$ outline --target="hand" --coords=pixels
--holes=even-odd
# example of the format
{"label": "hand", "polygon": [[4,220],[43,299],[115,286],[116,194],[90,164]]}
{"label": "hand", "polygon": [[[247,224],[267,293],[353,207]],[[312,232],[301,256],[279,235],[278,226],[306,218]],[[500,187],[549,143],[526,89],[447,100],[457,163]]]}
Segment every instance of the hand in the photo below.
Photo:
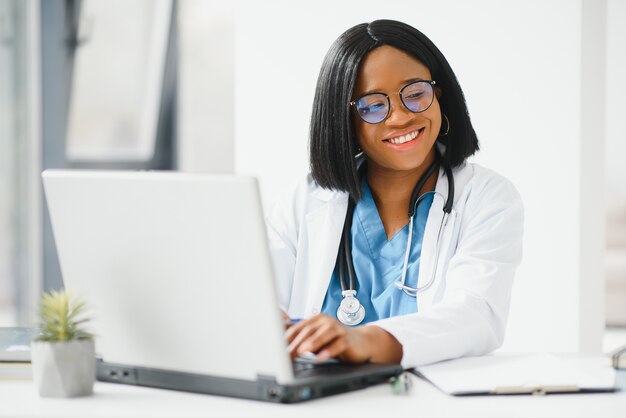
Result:
{"label": "hand", "polygon": [[364,326],[353,328],[345,326],[336,319],[320,314],[291,326],[286,332],[286,337],[289,345],[288,350],[292,358],[308,351],[316,353],[318,361],[323,361],[329,358],[337,358],[342,361],[353,363],[361,363],[369,361],[385,363],[390,362],[398,363],[402,356],[402,348],[400,344],[393,336],[377,326]]}
{"label": "hand", "polygon": [[369,356],[365,347],[365,342],[357,329],[351,329],[343,325],[337,320],[326,315],[320,314],[291,326],[286,333],[288,344],[288,351],[292,358],[309,351],[317,354],[318,361],[323,361],[331,357],[335,357],[347,362],[358,363],[369,361]]}

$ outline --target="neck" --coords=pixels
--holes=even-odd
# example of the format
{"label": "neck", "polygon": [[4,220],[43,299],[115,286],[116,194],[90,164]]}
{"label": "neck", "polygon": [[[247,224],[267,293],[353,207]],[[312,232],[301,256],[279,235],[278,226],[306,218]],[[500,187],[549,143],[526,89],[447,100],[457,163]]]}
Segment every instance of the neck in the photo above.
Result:
{"label": "neck", "polygon": [[[409,221],[408,209],[411,196],[416,184],[434,160],[435,152],[433,148],[421,165],[415,169],[403,171],[391,170],[372,164],[367,165],[367,175],[368,183],[380,217],[389,240]],[[438,174],[434,172],[425,183],[418,195],[435,189]]]}
{"label": "neck", "polygon": [[[433,148],[420,166],[414,169],[405,171],[389,170],[379,166],[369,164],[367,168],[367,178],[369,187],[379,211],[382,209],[407,213],[409,203],[413,190],[418,182],[435,159],[435,152]],[[436,170],[426,182],[420,191],[418,195],[434,190],[437,180],[438,174]]]}

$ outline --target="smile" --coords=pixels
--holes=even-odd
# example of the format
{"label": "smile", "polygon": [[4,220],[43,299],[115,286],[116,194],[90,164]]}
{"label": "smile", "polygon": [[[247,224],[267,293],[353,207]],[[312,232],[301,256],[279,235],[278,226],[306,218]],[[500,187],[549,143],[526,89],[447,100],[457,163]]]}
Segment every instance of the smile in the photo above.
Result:
{"label": "smile", "polygon": [[386,142],[398,145],[401,144],[414,140],[425,128],[421,128],[417,130],[402,136],[397,137],[388,139],[385,139],[384,142]]}

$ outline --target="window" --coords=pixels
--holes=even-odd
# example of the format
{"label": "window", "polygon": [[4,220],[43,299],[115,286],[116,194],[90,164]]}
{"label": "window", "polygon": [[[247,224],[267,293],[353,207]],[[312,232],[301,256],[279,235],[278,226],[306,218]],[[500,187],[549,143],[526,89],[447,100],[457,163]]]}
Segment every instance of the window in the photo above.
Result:
{"label": "window", "polygon": [[36,1],[6,0],[0,2],[0,326],[29,325],[32,318],[34,296],[40,282],[38,248],[40,225],[39,217],[40,211],[37,181],[39,170],[38,145],[38,123],[36,90],[39,84],[36,80],[37,69],[38,9]]}
{"label": "window", "polygon": [[173,3],[169,0],[145,0],[129,2],[125,0],[83,0],[80,6],[80,15],[78,19],[67,130],[67,143],[66,154],[68,161],[98,162],[109,161],[151,161],[154,156],[165,71]]}

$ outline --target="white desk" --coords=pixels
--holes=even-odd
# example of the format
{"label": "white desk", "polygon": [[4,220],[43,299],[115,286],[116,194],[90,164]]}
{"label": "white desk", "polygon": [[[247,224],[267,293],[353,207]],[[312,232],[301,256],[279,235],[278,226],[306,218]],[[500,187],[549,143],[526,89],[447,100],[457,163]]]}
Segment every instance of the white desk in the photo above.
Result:
{"label": "white desk", "polygon": [[393,395],[390,385],[382,385],[359,391],[293,405],[285,405],[163,390],[97,382],[94,389],[94,396],[82,398],[64,399],[39,398],[31,381],[0,381],[0,417],[228,417],[300,417],[330,418],[344,415],[357,418],[374,417],[464,417],[519,417],[626,418],[626,391],[605,394],[526,396],[452,397],[442,393],[428,383],[413,376],[414,386],[409,395]]}

